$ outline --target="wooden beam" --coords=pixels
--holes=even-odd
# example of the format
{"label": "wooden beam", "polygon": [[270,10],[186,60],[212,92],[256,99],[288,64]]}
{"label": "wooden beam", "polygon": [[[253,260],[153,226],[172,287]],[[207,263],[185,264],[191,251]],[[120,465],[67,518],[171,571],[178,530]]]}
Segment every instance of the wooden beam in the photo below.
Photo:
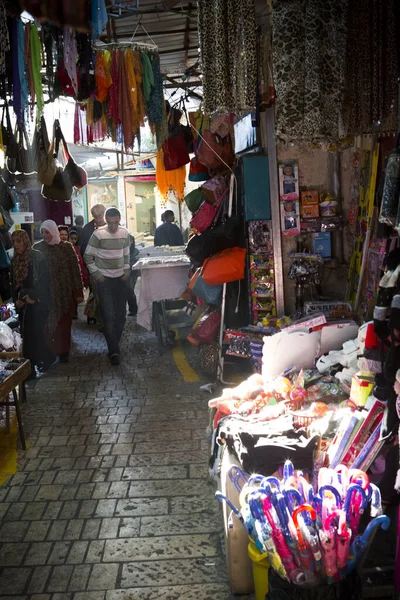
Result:
{"label": "wooden beam", "polygon": [[197,81],[191,82],[181,82],[179,85],[175,83],[169,83],[164,85],[165,90],[166,89],[175,89],[178,87],[182,89],[185,89],[198,87],[203,85],[202,79]]}

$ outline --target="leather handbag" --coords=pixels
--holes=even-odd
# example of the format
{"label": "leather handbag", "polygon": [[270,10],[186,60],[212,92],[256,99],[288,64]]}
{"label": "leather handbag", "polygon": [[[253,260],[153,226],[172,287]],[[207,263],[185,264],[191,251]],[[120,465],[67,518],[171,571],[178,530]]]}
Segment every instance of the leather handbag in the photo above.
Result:
{"label": "leather handbag", "polygon": [[203,197],[206,202],[213,205],[217,204],[224,198],[228,191],[228,188],[224,177],[217,175],[210,179],[205,183],[203,184],[202,189]]}
{"label": "leather handbag", "polygon": [[202,233],[194,235],[190,238],[186,247],[186,253],[190,258],[192,263],[196,266],[201,266],[204,262],[206,258],[223,250],[237,246],[239,234],[239,222],[237,217],[232,217],[212,228],[208,229]]}
{"label": "leather handbag", "polygon": [[221,315],[218,311],[213,311],[204,315],[203,315],[197,325],[193,328],[188,337],[188,341],[197,346],[201,344],[210,344],[214,342],[218,331],[221,319]]}
{"label": "leather handbag", "polygon": [[167,139],[162,146],[164,161],[164,166],[166,171],[175,170],[189,163],[190,159],[185,141],[181,134],[177,136]]}
{"label": "leather handbag", "polygon": [[194,286],[192,290],[194,295],[204,300],[208,304],[212,305],[216,305],[220,303],[222,292],[222,285],[212,286],[206,283],[200,273],[195,282]]}
{"label": "leather handbag", "polygon": [[201,135],[201,139],[197,151],[197,158],[203,165],[210,169],[217,169],[229,167],[233,165],[235,158],[230,134],[223,138],[222,138],[217,134],[213,134],[210,130],[206,130]]}
{"label": "leather handbag", "polygon": [[187,206],[190,211],[194,214],[199,208],[203,201],[203,197],[202,188],[200,187],[196,189],[191,191],[190,193],[186,195],[184,199]]}
{"label": "leather handbag", "polygon": [[244,279],[246,250],[245,248],[234,247],[223,251],[206,259],[203,265],[202,274],[204,281],[210,285],[214,286],[239,280]]}

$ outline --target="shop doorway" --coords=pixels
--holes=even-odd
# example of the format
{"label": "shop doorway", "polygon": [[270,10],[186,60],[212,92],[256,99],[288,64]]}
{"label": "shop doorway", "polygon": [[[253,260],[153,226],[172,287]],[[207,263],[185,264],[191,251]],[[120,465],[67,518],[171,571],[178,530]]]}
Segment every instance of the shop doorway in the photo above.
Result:
{"label": "shop doorway", "polygon": [[127,228],[132,235],[138,240],[148,240],[154,237],[155,229],[157,225],[156,221],[155,198],[155,181],[139,181],[125,180],[126,213],[127,219]]}

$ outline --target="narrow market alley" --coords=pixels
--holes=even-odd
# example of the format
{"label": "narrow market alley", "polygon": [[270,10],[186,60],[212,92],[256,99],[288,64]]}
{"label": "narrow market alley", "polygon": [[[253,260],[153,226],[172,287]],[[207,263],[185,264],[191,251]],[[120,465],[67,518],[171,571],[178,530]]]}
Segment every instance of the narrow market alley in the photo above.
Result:
{"label": "narrow market alley", "polygon": [[208,444],[205,433],[208,421],[207,395],[199,391],[200,381],[185,382],[170,351],[160,357],[154,335],[137,331],[133,321],[126,327],[122,365],[118,367],[109,366],[103,335],[79,320],[73,331],[73,353],[69,364],[55,366],[44,376],[29,385],[23,414],[28,442],[28,452],[19,452],[17,472],[0,487],[0,565],[0,598],[18,600],[158,600],[165,599],[226,600],[230,595],[222,549],[221,513],[208,477]]}

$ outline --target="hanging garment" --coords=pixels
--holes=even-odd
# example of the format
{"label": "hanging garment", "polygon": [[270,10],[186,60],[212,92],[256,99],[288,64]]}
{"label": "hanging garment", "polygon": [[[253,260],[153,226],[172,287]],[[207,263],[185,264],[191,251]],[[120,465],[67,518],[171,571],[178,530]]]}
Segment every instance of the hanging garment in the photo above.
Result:
{"label": "hanging garment", "polygon": [[400,64],[399,31],[400,8],[397,0],[388,0],[384,2],[371,2],[367,0],[351,0],[348,5],[348,41],[346,63],[346,78],[350,109],[349,121],[347,128],[349,134],[360,133],[397,131],[398,91],[398,80]]}
{"label": "hanging garment", "polygon": [[32,68],[36,99],[37,111],[37,120],[39,121],[43,111],[44,101],[41,74],[40,75],[41,65],[41,43],[36,25],[32,24],[31,27],[31,34],[30,41]]}
{"label": "hanging garment", "polygon": [[134,69],[137,88],[137,110],[134,116],[133,121],[134,130],[138,129],[140,126],[144,126],[145,108],[145,102],[142,89],[143,73],[142,62],[141,60],[140,51],[136,50],[133,52],[134,60]]}
{"label": "hanging garment", "polygon": [[267,108],[275,104],[275,89],[273,77],[272,54],[272,31],[270,27],[267,32],[261,35],[258,41],[259,82],[260,109]]}
{"label": "hanging garment", "polygon": [[21,20],[17,20],[17,32],[18,54],[18,69],[19,79],[21,94],[21,120],[23,117],[23,112],[27,109],[28,105],[28,82],[25,63],[25,34],[24,27]]}
{"label": "hanging garment", "polygon": [[10,45],[9,34],[8,30],[7,23],[6,13],[4,0],[0,0],[0,75],[4,75],[6,70],[5,67],[5,62],[6,54],[10,49]]}
{"label": "hanging garment", "polygon": [[[54,29],[49,23],[44,23],[42,26],[42,35],[46,66],[46,76],[48,84],[48,91],[50,100],[54,102],[54,77],[55,79],[53,50],[54,46]],[[29,71],[29,87],[31,96],[34,102],[34,86],[33,89],[33,97],[32,92],[33,81],[31,61],[29,59],[28,73]],[[30,48],[30,29],[29,30],[29,43],[26,39],[25,49]],[[26,36],[27,34],[28,27],[31,28],[29,22],[26,26]],[[58,61],[54,64],[58,64]],[[28,58],[26,62],[28,63]]]}
{"label": "hanging garment", "polygon": [[106,58],[106,53],[98,53],[96,60],[95,72],[96,88],[96,99],[103,103],[107,99],[108,95],[108,91],[111,84],[112,83],[111,76]]}
{"label": "hanging garment", "polygon": [[181,203],[184,199],[184,188],[186,176],[186,167],[184,166],[171,171],[165,171],[162,149],[157,153],[156,170],[156,180],[157,186],[165,202],[166,203],[169,192],[174,192]]}
{"label": "hanging garment", "polygon": [[[35,100],[35,90],[33,77],[32,66],[30,55],[31,50],[30,49],[31,23],[28,22],[25,26],[25,43],[24,54],[25,66],[27,75],[28,83],[28,89],[31,100],[31,104],[30,109],[31,119],[33,119],[33,112]],[[49,90],[50,88],[50,82],[49,84]]]}
{"label": "hanging garment", "polygon": [[129,90],[129,83],[126,71],[125,64],[124,54],[123,50],[119,50],[118,69],[119,105],[118,104],[119,112],[119,121],[121,122],[125,148],[130,148],[133,144],[133,130],[132,111],[133,109],[131,101],[131,96]]}
{"label": "hanging garment", "polygon": [[132,49],[128,48],[125,52],[124,58],[125,60],[125,65],[127,74],[132,107],[134,112],[136,112],[138,103],[137,84],[135,76],[134,56]]}
{"label": "hanging garment", "polygon": [[22,121],[22,113],[21,90],[20,78],[19,74],[18,43],[18,21],[13,19],[13,23],[11,39],[12,68],[12,74],[13,72],[12,81],[13,90],[12,95],[12,103],[16,117],[17,117],[18,121]]}
{"label": "hanging garment", "polygon": [[257,71],[256,44],[256,25],[254,0],[198,0],[198,22],[202,67],[203,67],[204,113],[210,114],[216,111],[229,112],[249,112],[254,110],[256,105]]}
{"label": "hanging garment", "polygon": [[77,66],[77,62],[78,54],[75,33],[71,28],[65,26],[64,31],[64,62],[65,68],[69,76],[75,95],[77,95],[78,91]]}
{"label": "hanging garment", "polygon": [[91,3],[92,39],[95,40],[99,37],[106,26],[108,22],[108,14],[106,8],[105,0],[92,0]]}
{"label": "hanging garment", "polygon": [[[168,136],[168,130],[165,115],[165,103],[163,91],[163,80],[160,69],[160,60],[158,55],[152,55],[151,60],[153,73],[154,83],[148,103],[148,115],[150,127],[153,133],[156,132],[157,144],[159,150]],[[165,125],[163,132],[162,127],[163,121]]]}
{"label": "hanging garment", "polygon": [[143,94],[147,104],[149,100],[151,95],[152,88],[154,87],[154,77],[152,65],[148,53],[143,51],[141,54],[143,74],[143,83],[142,81]]}
{"label": "hanging garment", "polygon": [[85,101],[92,96],[96,89],[96,84],[94,72],[94,56],[90,37],[87,33],[75,33],[78,56],[76,68],[77,68],[78,88],[77,100],[81,102]]}
{"label": "hanging garment", "polygon": [[289,3],[285,0],[273,0],[273,69],[277,101],[276,124],[278,137],[286,141],[303,140],[308,142],[337,140],[339,136],[338,124],[344,92],[344,76],[346,37],[346,17],[348,0],[337,0],[333,2],[321,2],[317,0],[293,0]]}
{"label": "hanging garment", "polygon": [[111,57],[111,66],[110,70],[112,82],[109,89],[108,112],[108,117],[110,118],[112,125],[112,138],[114,142],[116,139],[116,130],[118,125],[119,119],[119,110],[118,106],[119,102],[119,92],[118,85],[119,81],[118,70],[118,57],[119,55],[117,50],[113,50]]}

